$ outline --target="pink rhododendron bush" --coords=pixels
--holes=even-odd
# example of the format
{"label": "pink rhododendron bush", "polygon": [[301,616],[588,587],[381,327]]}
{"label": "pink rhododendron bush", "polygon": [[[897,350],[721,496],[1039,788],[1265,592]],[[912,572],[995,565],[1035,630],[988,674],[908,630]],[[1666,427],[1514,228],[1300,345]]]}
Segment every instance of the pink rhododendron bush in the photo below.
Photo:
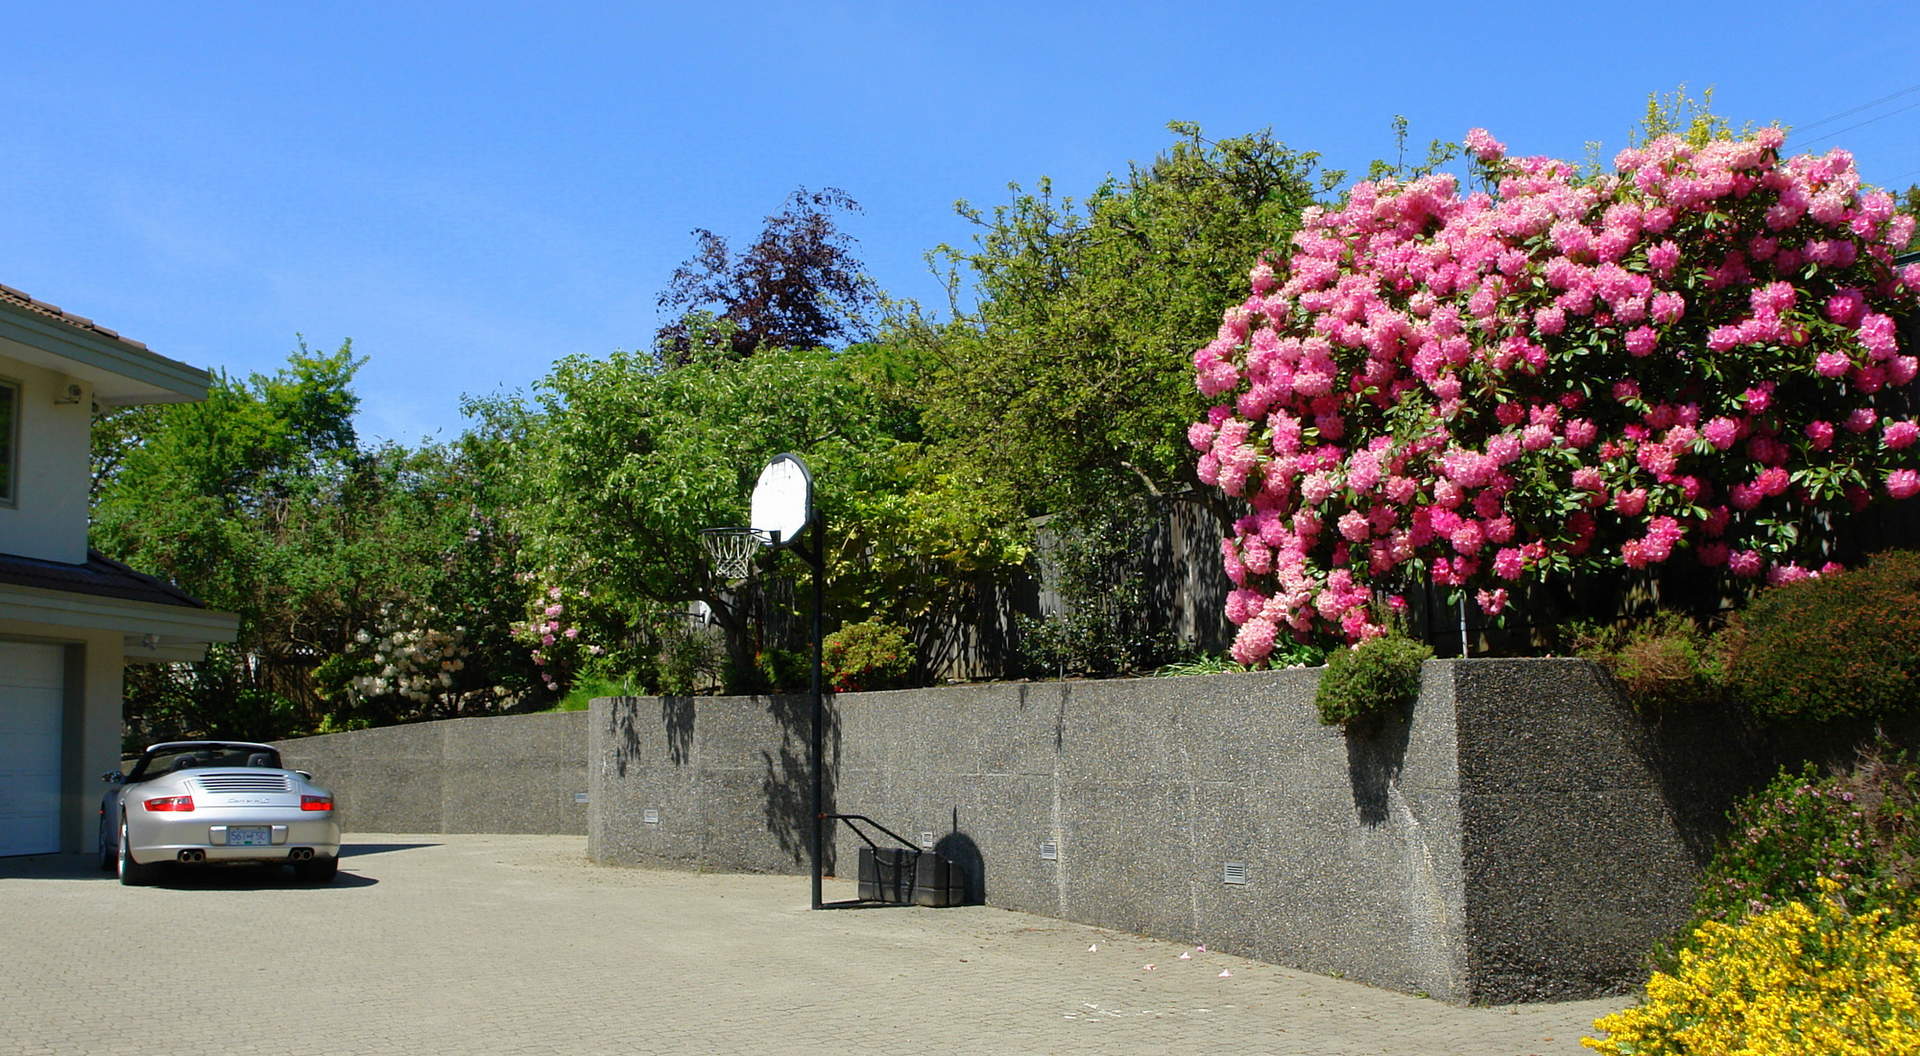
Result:
{"label": "pink rhododendron bush", "polygon": [[1499,615],[1517,584],[1585,570],[1695,562],[1750,581],[1783,582],[1819,573],[1825,517],[1920,493],[1920,432],[1907,395],[1920,363],[1897,344],[1894,316],[1914,307],[1920,268],[1892,263],[1914,228],[1888,194],[1863,188],[1848,153],[1781,158],[1779,129],[1695,148],[1672,136],[1619,154],[1612,174],[1584,178],[1562,160],[1506,157],[1503,146],[1477,128],[1466,141],[1488,190],[1462,195],[1451,175],[1358,184],[1339,211],[1309,210],[1289,257],[1253,268],[1251,297],[1227,311],[1216,339],[1194,354],[1199,390],[1223,401],[1190,430],[1200,478],[1251,505],[1223,543],[1236,661],[1262,662],[1278,636],[1339,633],[1352,642],[1383,633],[1384,610],[1420,578],[1471,594],[1485,613]]}

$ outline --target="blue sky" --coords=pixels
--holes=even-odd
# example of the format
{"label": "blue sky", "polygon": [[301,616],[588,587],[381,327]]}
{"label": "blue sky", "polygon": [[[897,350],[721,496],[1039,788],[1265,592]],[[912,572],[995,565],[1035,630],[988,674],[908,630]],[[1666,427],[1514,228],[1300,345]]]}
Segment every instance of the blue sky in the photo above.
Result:
{"label": "blue sky", "polygon": [[1406,114],[1417,142],[1485,125],[1515,151],[1581,158],[1590,139],[1618,149],[1653,91],[1714,86],[1716,110],[1734,119],[1802,126],[1788,146],[1852,149],[1867,180],[1898,189],[1920,180],[1920,8],[1909,1],[1830,6],[1788,2],[1607,4],[686,4],[252,5],[20,5],[6,14],[13,45],[0,77],[7,109],[0,281],[114,327],[171,357],[240,374],[277,368],[300,335],[324,350],[349,337],[368,361],[359,378],[362,436],[411,442],[458,433],[461,394],[527,389],[557,357],[644,346],[658,323],[653,302],[700,225],[745,243],[796,185],[843,187],[865,207],[847,224],[873,277],[893,295],[940,301],[922,254],[970,235],[952,202],[1003,202],[1007,183],[1048,176],[1072,194],[1168,145],[1167,120],[1197,120],[1215,137],[1271,126],[1285,143],[1352,170],[1392,150],[1391,118]]}

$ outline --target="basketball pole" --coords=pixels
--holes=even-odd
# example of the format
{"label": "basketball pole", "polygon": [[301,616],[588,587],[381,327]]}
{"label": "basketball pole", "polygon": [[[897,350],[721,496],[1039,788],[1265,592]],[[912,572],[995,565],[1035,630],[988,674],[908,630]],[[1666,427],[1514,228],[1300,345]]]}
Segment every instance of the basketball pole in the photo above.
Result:
{"label": "basketball pole", "polygon": [[[825,583],[825,523],[813,507],[813,480],[804,460],[797,454],[783,453],[770,460],[762,471],[750,501],[752,529],[712,529],[704,534],[717,536],[710,551],[721,553],[730,538],[746,530],[763,538],[763,545],[793,549],[810,568],[813,576],[812,649],[809,750],[811,832],[808,841],[811,863],[811,910],[823,909],[822,887],[824,860],[823,824],[827,819],[824,796],[824,751],[823,654]],[[811,551],[800,543],[802,537],[810,534]],[[794,495],[796,478],[801,490]]]}
{"label": "basketball pole", "polygon": [[818,910],[824,905],[822,892],[824,843],[823,744],[824,716],[823,691],[823,615],[826,572],[824,558],[824,521],[816,512],[810,526],[812,554],[798,546],[793,548],[811,568],[813,581],[812,642],[812,667],[810,681],[811,710],[809,760],[811,787],[811,909]]}

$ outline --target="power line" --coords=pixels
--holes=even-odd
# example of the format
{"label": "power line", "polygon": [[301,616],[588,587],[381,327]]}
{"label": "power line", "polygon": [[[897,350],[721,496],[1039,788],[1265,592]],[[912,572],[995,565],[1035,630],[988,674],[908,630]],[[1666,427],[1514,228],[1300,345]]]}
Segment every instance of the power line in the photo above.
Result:
{"label": "power line", "polygon": [[1916,91],[1920,91],[1920,83],[1899,90],[1877,99],[1864,103],[1804,125],[1796,127],[1793,131],[1802,132],[1871,108],[1880,104]]}
{"label": "power line", "polygon": [[1808,140],[1802,141],[1799,145],[1803,147],[1838,136],[1865,126],[1920,107],[1920,102],[1916,102],[1830,133]]}

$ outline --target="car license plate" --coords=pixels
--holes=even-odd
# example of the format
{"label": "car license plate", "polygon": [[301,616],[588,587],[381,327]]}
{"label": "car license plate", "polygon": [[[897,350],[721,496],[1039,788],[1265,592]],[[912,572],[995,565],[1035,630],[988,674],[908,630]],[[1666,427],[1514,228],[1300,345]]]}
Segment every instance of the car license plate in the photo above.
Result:
{"label": "car license plate", "polygon": [[266,846],[271,844],[271,828],[264,826],[229,826],[227,832],[227,846]]}

